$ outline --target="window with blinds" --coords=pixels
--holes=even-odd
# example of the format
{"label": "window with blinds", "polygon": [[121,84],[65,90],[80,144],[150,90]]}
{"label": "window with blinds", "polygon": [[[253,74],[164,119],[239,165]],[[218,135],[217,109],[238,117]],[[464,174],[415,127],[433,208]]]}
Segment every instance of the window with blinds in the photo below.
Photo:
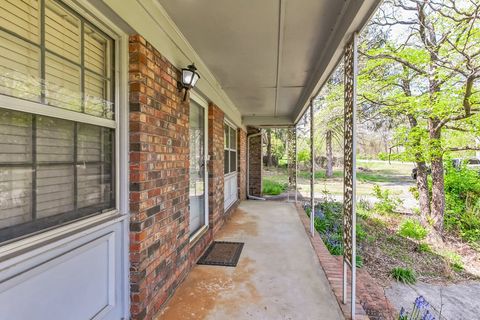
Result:
{"label": "window with blinds", "polygon": [[[115,127],[111,121],[114,117],[113,84],[114,41],[91,23],[59,1],[53,0],[1,0],[0,5],[0,94],[38,103],[39,108],[50,111],[51,117],[38,114],[31,114],[19,111],[16,103],[0,106],[0,242],[63,224],[76,219],[110,210],[115,207],[115,160],[114,155]],[[88,114],[102,120],[95,121],[96,125],[75,120],[78,113]],[[63,108],[72,114],[68,120],[56,117],[55,108]]]}
{"label": "window with blinds", "polygon": [[109,119],[114,117],[112,81],[113,71],[113,40],[69,8],[55,0],[1,0],[0,5],[0,93],[53,106]]}
{"label": "window with blinds", "polygon": [[232,127],[226,123],[224,125],[224,174],[228,174],[237,171],[237,141],[236,130]]}

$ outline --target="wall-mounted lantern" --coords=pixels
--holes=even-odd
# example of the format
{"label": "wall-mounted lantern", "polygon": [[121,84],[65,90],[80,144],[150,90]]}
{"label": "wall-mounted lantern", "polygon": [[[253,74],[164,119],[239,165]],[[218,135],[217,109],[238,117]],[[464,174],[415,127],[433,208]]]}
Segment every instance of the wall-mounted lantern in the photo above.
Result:
{"label": "wall-mounted lantern", "polygon": [[183,100],[184,102],[186,99],[187,93],[189,89],[193,88],[200,77],[194,64],[193,63],[186,68],[182,68],[182,74],[181,81],[178,81],[178,90],[180,91],[185,88],[185,92]]}

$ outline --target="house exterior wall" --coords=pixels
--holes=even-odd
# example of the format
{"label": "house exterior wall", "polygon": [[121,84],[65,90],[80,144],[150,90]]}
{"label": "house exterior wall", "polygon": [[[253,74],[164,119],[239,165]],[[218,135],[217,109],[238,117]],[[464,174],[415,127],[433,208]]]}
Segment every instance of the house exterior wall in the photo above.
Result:
{"label": "house exterior wall", "polygon": [[188,258],[189,252],[188,211],[189,201],[189,125],[189,104],[184,102],[176,87],[179,71],[138,34],[130,37],[129,51],[130,55],[129,71],[130,89],[130,247],[131,311],[132,319],[151,319],[186,274],[189,264]]}
{"label": "house exterior wall", "polygon": [[221,226],[224,213],[224,114],[220,108],[214,104],[210,104],[208,111],[208,130],[209,152],[210,159],[208,164],[209,190],[209,220],[210,224],[213,228],[215,234]]}
{"label": "house exterior wall", "polygon": [[[131,35],[129,49],[130,121],[130,257],[131,319],[153,319],[172,295],[201,255],[210,244],[228,216],[224,211],[224,112],[217,106],[211,103],[208,107],[208,153],[210,157],[208,164],[208,179],[209,227],[190,242],[189,220],[189,99],[183,102],[183,92],[177,92],[177,82],[181,71],[170,63],[165,57],[140,35]],[[239,172],[245,173],[246,141],[246,133],[242,132],[239,136]]]}

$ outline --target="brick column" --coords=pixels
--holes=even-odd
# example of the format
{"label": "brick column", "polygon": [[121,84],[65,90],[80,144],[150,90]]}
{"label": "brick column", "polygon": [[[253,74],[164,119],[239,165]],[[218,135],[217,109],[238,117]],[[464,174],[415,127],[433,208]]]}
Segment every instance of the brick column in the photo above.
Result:
{"label": "brick column", "polygon": [[219,107],[213,104],[210,104],[208,112],[208,145],[210,160],[208,165],[209,177],[209,222],[214,234],[216,233],[223,223],[224,207],[224,113]]}
{"label": "brick column", "polygon": [[152,319],[185,276],[189,265],[189,232],[188,228],[189,214],[189,126],[189,103],[182,103],[182,96],[176,89],[179,71],[138,34],[130,37],[129,51],[130,55],[129,75],[130,87],[130,207],[131,214],[130,229],[131,319]]}
{"label": "brick column", "polygon": [[[249,139],[250,143],[248,152],[249,168],[249,184],[248,186],[250,195],[261,196],[262,192],[262,136],[258,135]],[[248,135],[252,135],[261,132],[261,130],[253,128],[248,128]]]}
{"label": "brick column", "polygon": [[238,178],[239,200],[241,201],[246,199],[246,160],[247,154],[246,145],[247,133],[243,130],[239,128],[237,132],[238,142],[237,140],[238,166]]}

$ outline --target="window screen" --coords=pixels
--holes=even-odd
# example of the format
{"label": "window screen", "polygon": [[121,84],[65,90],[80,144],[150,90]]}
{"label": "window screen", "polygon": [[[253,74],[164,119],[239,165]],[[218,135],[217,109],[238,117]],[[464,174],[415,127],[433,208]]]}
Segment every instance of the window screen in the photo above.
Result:
{"label": "window screen", "polygon": [[39,107],[55,116],[56,107],[72,111],[70,119],[75,120],[77,113],[85,113],[97,117],[104,126],[15,111],[16,104],[0,109],[0,242],[59,225],[86,216],[110,210],[115,206],[114,152],[115,130],[107,120],[114,119],[113,82],[114,41],[88,21],[61,2],[54,0],[0,0],[0,94],[40,103]]}
{"label": "window screen", "polygon": [[114,117],[112,81],[113,69],[113,40],[76,13],[56,0],[0,0],[0,93],[57,107],[109,119]]}
{"label": "window screen", "polygon": [[114,171],[113,152],[114,130],[91,125],[53,118],[28,114],[4,109],[0,110],[0,241],[23,235],[94,213],[99,213],[114,206],[114,188],[113,177]]}
{"label": "window screen", "polygon": [[224,151],[224,174],[228,174],[237,171],[237,155],[236,140],[237,138],[235,129],[226,123],[224,125],[224,146],[225,144]]}

